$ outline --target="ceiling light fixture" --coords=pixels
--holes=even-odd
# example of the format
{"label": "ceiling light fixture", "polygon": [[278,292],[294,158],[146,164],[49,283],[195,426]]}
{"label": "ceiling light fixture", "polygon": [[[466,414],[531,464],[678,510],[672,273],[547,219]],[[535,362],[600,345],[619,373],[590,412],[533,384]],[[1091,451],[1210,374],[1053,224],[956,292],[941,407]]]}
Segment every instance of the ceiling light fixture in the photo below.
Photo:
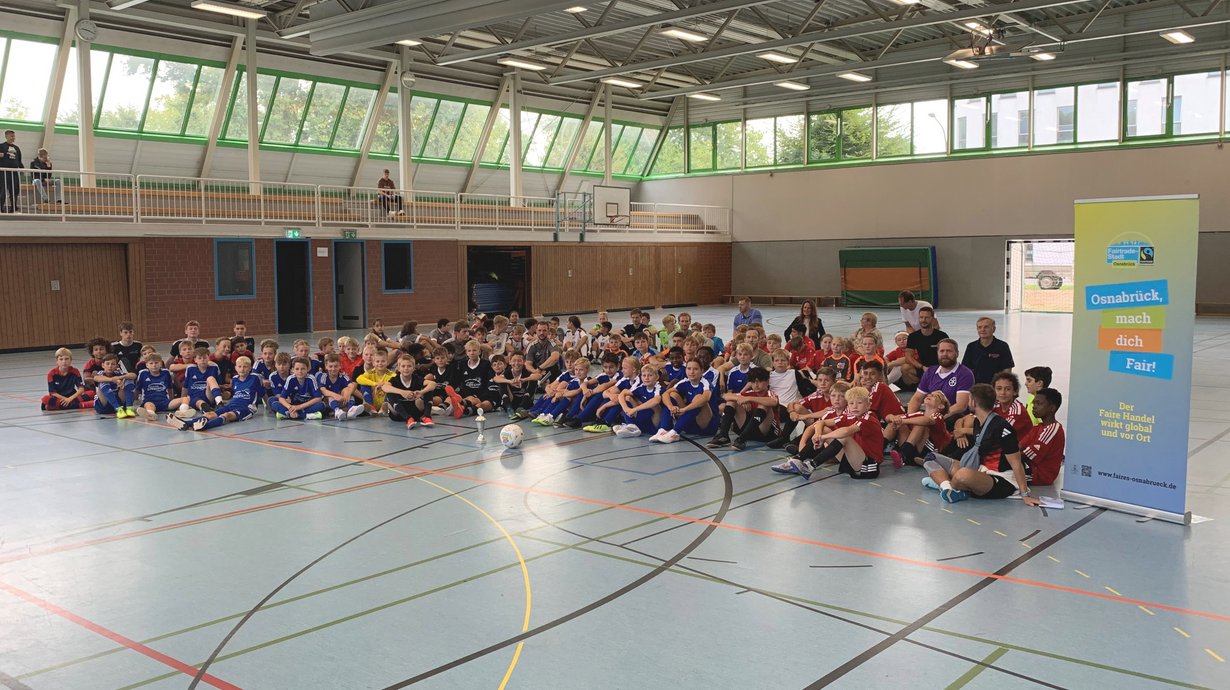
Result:
{"label": "ceiling light fixture", "polygon": [[108,0],[107,4],[110,9],[118,11],[144,3],[147,0]]}
{"label": "ceiling light fixture", "polygon": [[1173,44],[1189,44],[1194,42],[1195,38],[1190,34],[1182,30],[1172,30],[1170,31],[1162,32],[1160,36]]}
{"label": "ceiling light fixture", "polygon": [[498,58],[497,63],[507,66],[536,71],[546,70],[548,66],[542,63],[536,62],[526,59],[513,56]]}
{"label": "ceiling light fixture", "polygon": [[587,12],[588,8],[581,6],[574,6],[562,10],[567,13],[576,14]]}
{"label": "ceiling light fixture", "polygon": [[946,59],[942,61],[948,65],[962,69],[970,70],[978,67],[977,63],[968,60],[958,59]]}
{"label": "ceiling light fixture", "polygon": [[788,80],[784,80],[775,82],[774,85],[783,88],[796,91],[806,91],[810,89],[809,85],[800,82]]}
{"label": "ceiling light fixture", "polygon": [[921,0],[894,0],[897,4],[904,5],[911,5],[920,4]]}
{"label": "ceiling light fixture", "polygon": [[720,95],[704,92],[687,93],[687,97],[699,100],[715,102],[721,100]]}
{"label": "ceiling light fixture", "polygon": [[836,75],[837,77],[855,82],[868,82],[872,81],[872,77],[868,75],[857,72],[844,72]]}
{"label": "ceiling light fixture", "polygon": [[1057,58],[1056,53],[1048,52],[1039,52],[1037,53],[1033,53],[1029,55],[1030,58],[1037,61],[1051,61]]}
{"label": "ceiling light fixture", "polygon": [[782,64],[793,64],[799,62],[799,58],[789,55],[774,51],[770,51],[757,54],[757,57],[765,60]]}
{"label": "ceiling light fixture", "polygon": [[626,88],[633,89],[641,88],[645,85],[640,82],[622,78],[620,77],[613,76],[611,77],[607,77],[600,80],[603,83]]}
{"label": "ceiling light fixture", "polygon": [[404,39],[395,42],[399,45],[411,47],[418,46],[422,44],[422,42],[414,39]]}
{"label": "ceiling light fixture", "polygon": [[709,37],[699,33],[678,27],[671,26],[667,26],[662,28],[659,32],[663,35],[689,42],[704,42],[709,40]]}
{"label": "ceiling light fixture", "polygon": [[251,19],[259,19],[267,17],[266,11],[221,1],[222,0],[195,0],[190,4],[194,8],[219,13]]}

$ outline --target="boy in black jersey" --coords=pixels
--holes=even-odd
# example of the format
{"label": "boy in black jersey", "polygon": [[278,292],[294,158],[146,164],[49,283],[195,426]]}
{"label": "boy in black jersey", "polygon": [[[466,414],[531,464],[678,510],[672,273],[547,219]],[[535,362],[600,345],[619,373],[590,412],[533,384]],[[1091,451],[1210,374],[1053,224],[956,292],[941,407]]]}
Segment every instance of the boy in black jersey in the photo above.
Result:
{"label": "boy in black jersey", "polygon": [[487,387],[494,377],[494,373],[490,363],[481,358],[481,346],[477,340],[471,339],[464,344],[465,359],[453,365],[452,385],[460,397],[464,416],[476,416],[478,409],[490,413],[496,406],[484,397],[487,392]]}
{"label": "boy in black jersey", "polygon": [[461,399],[451,384],[454,375],[453,356],[449,350],[443,347],[437,347],[432,353],[432,364],[428,369],[426,376],[427,380],[434,381],[436,385],[428,399],[434,413],[438,410],[441,415],[450,413],[455,417],[460,417],[464,410],[464,406]]}
{"label": "boy in black jersey", "polygon": [[425,428],[434,426],[427,400],[429,395],[437,388],[436,381],[425,380],[422,374],[416,371],[413,360],[408,357],[402,357],[397,364],[397,374],[382,384],[381,388],[385,394],[385,404],[389,411],[389,418],[394,421],[405,422],[407,430],[413,427],[420,422]]}
{"label": "boy in black jersey", "polygon": [[120,340],[111,343],[111,350],[119,359],[122,371],[126,373],[137,373],[137,365],[141,358],[142,343],[134,339],[135,328],[131,322],[121,322],[119,326]]}

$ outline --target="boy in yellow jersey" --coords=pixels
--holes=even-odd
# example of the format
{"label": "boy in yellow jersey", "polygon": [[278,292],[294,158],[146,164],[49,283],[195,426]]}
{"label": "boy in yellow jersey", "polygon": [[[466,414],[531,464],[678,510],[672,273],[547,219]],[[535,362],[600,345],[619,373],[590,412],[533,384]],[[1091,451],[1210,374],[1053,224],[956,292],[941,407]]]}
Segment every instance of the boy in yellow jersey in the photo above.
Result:
{"label": "boy in yellow jersey", "polygon": [[354,379],[360,386],[364,400],[370,407],[370,411],[374,414],[386,414],[384,407],[386,393],[383,389],[383,384],[393,378],[397,374],[388,368],[388,351],[384,348],[377,348],[372,357],[372,366]]}

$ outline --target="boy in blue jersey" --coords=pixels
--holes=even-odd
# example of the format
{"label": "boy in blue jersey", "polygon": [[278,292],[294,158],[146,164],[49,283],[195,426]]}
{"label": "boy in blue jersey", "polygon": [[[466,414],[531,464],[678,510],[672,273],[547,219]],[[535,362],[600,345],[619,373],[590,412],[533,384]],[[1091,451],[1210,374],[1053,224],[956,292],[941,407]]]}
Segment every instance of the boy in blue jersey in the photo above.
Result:
{"label": "boy in blue jersey", "polygon": [[734,357],[722,367],[726,377],[725,388],[726,393],[739,393],[746,384],[748,372],[757,366],[753,363],[754,353],[754,348],[746,343],[741,343],[735,347]]}
{"label": "boy in blue jersey", "polygon": [[581,387],[588,374],[590,363],[587,358],[578,357],[570,363],[570,368],[556,380],[554,392],[549,395],[545,394],[539,403],[546,401],[542,408],[542,413],[531,422],[541,426],[549,426],[557,422],[564,422],[566,412],[576,399],[580,397],[582,392]]}
{"label": "boy in blue jersey", "polygon": [[577,396],[568,411],[566,424],[569,428],[578,429],[582,428],[586,422],[596,419],[597,411],[606,400],[604,395],[605,391],[615,386],[619,379],[619,362],[615,356],[604,355],[601,360],[602,370],[597,376],[588,378],[581,383],[581,395]]}
{"label": "boy in blue jersey", "polygon": [[663,388],[659,382],[659,370],[654,364],[648,364],[641,367],[639,384],[621,393],[619,399],[619,405],[625,423],[612,428],[616,435],[624,438],[638,436],[655,428],[655,418],[662,403],[663,395]]}
{"label": "boy in blue jersey", "polygon": [[685,379],[675,384],[663,397],[663,410],[659,425],[659,430],[650,440],[651,442],[672,443],[679,440],[682,432],[698,434],[712,433],[713,423],[715,419],[708,404],[712,392],[708,383],[703,377],[703,370],[699,361],[694,358],[687,363]]}
{"label": "boy in blue jersey", "polygon": [[662,368],[662,378],[664,386],[670,386],[683,380],[686,376],[685,351],[683,347],[672,347],[667,354],[667,359],[668,363]]}
{"label": "boy in blue jersey", "polygon": [[291,377],[291,358],[289,353],[283,352],[278,352],[274,359],[274,365],[272,373],[267,377],[266,386],[267,393],[266,397],[267,403],[271,403],[284,390],[286,383]]}
{"label": "boy in blue jersey", "polygon": [[321,362],[311,356],[311,349],[309,343],[303,339],[296,339],[293,344],[293,358],[301,358],[306,360],[309,365],[309,375],[314,377],[321,371]]}
{"label": "boy in blue jersey", "polygon": [[209,349],[202,347],[196,349],[193,354],[193,364],[184,371],[183,387],[190,407],[195,410],[200,411],[222,403],[220,384],[221,373],[219,367],[211,361]]}
{"label": "boy in blue jersey", "polygon": [[116,419],[123,419],[137,416],[131,407],[135,400],[134,374],[120,372],[119,360],[116,355],[110,353],[103,356],[101,363],[101,369],[94,374],[97,393],[94,409],[97,414],[114,414]]}
{"label": "boy in blue jersey", "polygon": [[294,357],[291,367],[291,377],[287,380],[281,393],[268,404],[278,419],[298,419],[317,420],[322,419],[326,408],[316,380],[309,376],[310,364],[308,358]]}
{"label": "boy in blue jersey", "polygon": [[160,355],[155,352],[147,355],[144,361],[146,367],[137,374],[136,389],[141,395],[141,406],[136,409],[137,413],[147,420],[154,421],[159,413],[171,411],[171,400],[174,390],[174,381],[171,373],[163,367],[164,362]]}
{"label": "boy in blue jersey", "polygon": [[169,424],[181,430],[193,429],[197,432],[215,428],[228,423],[246,420],[254,414],[257,404],[264,395],[264,384],[261,379],[252,373],[252,361],[246,356],[241,356],[235,362],[235,375],[232,380],[232,397],[215,410],[203,413],[190,420],[181,420],[172,415],[167,415],[166,419]]}
{"label": "boy in blue jersey", "polygon": [[270,390],[270,377],[276,370],[276,359],[279,347],[277,341],[270,339],[266,339],[261,342],[260,349],[260,359],[256,362],[251,372],[263,380],[267,394]]}
{"label": "boy in blue jersey", "polygon": [[[626,356],[618,364],[620,370],[612,380],[612,385],[602,392],[601,399],[593,413],[593,423],[583,427],[583,431],[594,433],[604,433],[612,431],[612,425],[619,423],[622,418],[622,409],[619,402],[621,394],[639,385],[639,373],[641,366],[639,360],[633,356]],[[619,359],[613,355],[610,355],[610,359]],[[604,362],[608,355],[604,355]]]}
{"label": "boy in blue jersey", "polygon": [[634,348],[631,354],[646,363],[652,361],[657,358],[658,353],[650,345],[650,336],[646,333],[642,332],[636,334],[633,338],[633,342]]}
{"label": "boy in blue jersey", "polygon": [[[779,424],[777,396],[769,389],[769,371],[757,368],[748,372],[747,385],[738,393],[725,393],[718,433],[705,447],[717,448],[729,445],[738,450],[743,450],[749,440],[766,441],[776,437]],[[730,431],[735,431],[736,437],[731,441]]]}
{"label": "boy in blue jersey", "polygon": [[56,366],[47,373],[48,389],[49,393],[41,399],[41,410],[50,410],[88,408],[93,406],[93,401],[87,398],[83,379],[79,370],[72,366],[72,354],[70,349],[61,347],[55,352]]}
{"label": "boy in blue jersey", "polygon": [[324,356],[324,370],[317,375],[317,381],[321,394],[329,408],[333,411],[333,416],[338,420],[354,419],[365,411],[362,399],[354,397],[357,385],[341,371],[341,360],[337,354],[331,353]]}

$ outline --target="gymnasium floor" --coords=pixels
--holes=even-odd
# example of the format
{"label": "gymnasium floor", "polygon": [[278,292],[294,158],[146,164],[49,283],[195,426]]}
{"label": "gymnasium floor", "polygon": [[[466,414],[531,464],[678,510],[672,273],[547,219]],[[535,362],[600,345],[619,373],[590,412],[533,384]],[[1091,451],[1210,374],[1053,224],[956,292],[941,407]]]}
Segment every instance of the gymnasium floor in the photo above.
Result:
{"label": "gymnasium floor", "polygon": [[[91,412],[38,412],[51,353],[0,355],[0,686],[12,689],[175,688],[536,688],[1027,688],[1230,688],[1230,466],[1230,321],[1201,319],[1196,330],[1188,508],[1213,520],[1187,528],[1074,505],[1044,513],[1013,501],[946,504],[919,484],[921,470],[885,471],[876,483],[818,474],[809,482],[768,472],[781,455],[756,445],[741,453],[685,442],[667,446],[523,424],[527,440],[517,452],[502,452],[495,438],[505,418],[491,416],[486,447],[478,446],[472,420],[441,419],[436,429],[407,431],[383,420],[301,423],[263,417],[201,435],[134,420],[99,419]],[[1000,330],[1023,365],[1051,364],[1066,395],[1069,316],[999,314]],[[974,313],[940,312],[943,327],[963,344],[974,338]],[[857,326],[858,311],[824,311],[827,329],[846,335]],[[733,307],[693,309],[727,336]],[[763,308],[769,323],[784,329],[795,308]]]}

